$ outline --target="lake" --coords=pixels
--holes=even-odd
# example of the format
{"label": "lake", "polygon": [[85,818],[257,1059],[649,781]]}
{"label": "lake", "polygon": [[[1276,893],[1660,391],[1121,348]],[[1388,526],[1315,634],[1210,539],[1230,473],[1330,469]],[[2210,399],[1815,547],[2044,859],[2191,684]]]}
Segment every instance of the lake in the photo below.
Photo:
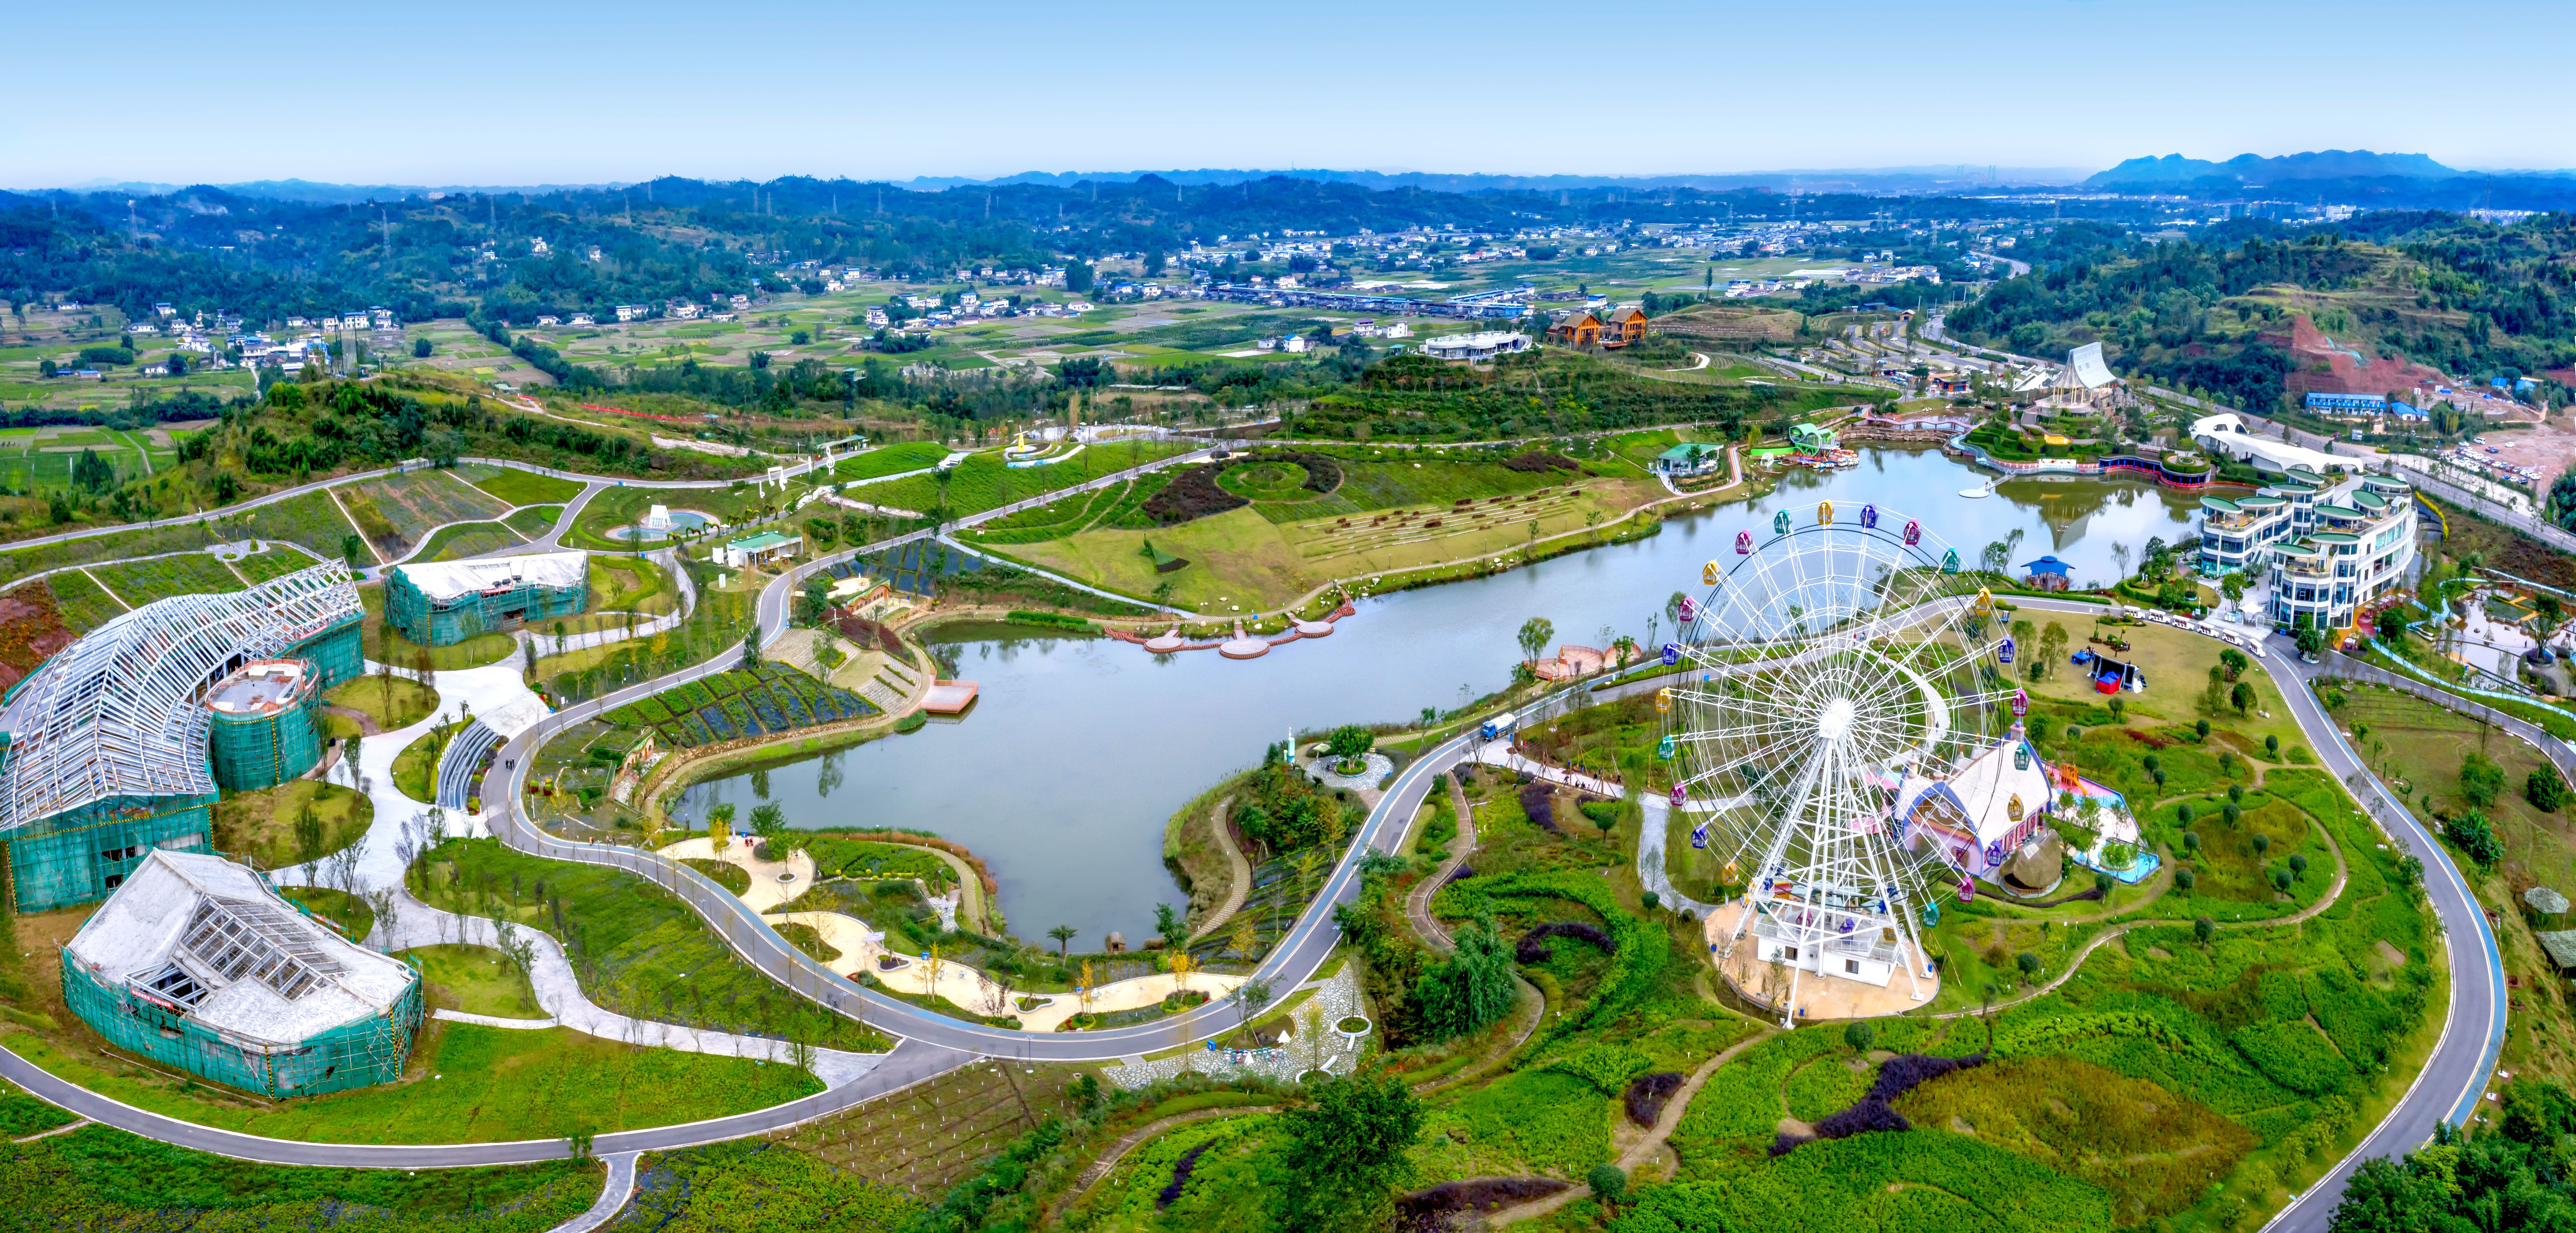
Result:
{"label": "lake", "polygon": [[920,827],[972,847],[1000,881],[1000,905],[1015,933],[1033,939],[1055,924],[1072,924],[1091,947],[1109,930],[1149,937],[1155,902],[1186,902],[1161,861],[1162,828],[1172,814],[1229,772],[1257,764],[1265,746],[1300,730],[1415,718],[1424,707],[1450,708],[1504,686],[1519,656],[1514,635],[1531,616],[1551,620],[1558,641],[1603,646],[1618,632],[1644,640],[1673,590],[1698,588],[1700,563],[1728,551],[1737,530],[1763,531],[1780,508],[1806,519],[1818,501],[1832,500],[1845,518],[1874,501],[1886,519],[1913,518],[1972,565],[1986,544],[2022,534],[2010,558],[2015,566],[2049,552],[2070,563],[2078,585],[2112,579],[2133,568],[2149,539],[2188,541],[2198,497],[2139,482],[2033,478],[2008,481],[1984,500],[1958,495],[1988,476],[1932,450],[1863,450],[1860,466],[1836,473],[1789,472],[1767,496],[1669,522],[1649,539],[1579,552],[1508,573],[1363,600],[1328,639],[1292,643],[1254,661],[1229,661],[1208,650],[1158,657],[1114,640],[1039,636],[987,626],[932,637],[959,648],[961,676],[981,683],[980,699],[969,717],[809,760],[693,786],[678,813],[699,820],[711,803],[777,801],[798,829]]}

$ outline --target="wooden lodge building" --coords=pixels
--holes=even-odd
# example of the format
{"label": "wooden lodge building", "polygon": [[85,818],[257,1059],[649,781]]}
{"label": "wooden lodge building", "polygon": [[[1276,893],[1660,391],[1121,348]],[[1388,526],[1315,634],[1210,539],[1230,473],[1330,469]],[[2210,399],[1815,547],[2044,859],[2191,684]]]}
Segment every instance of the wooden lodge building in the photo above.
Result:
{"label": "wooden lodge building", "polygon": [[1629,307],[1612,314],[1607,324],[1589,312],[1579,313],[1548,329],[1548,339],[1560,345],[1614,349],[1642,340],[1648,332],[1646,315],[1639,308]]}

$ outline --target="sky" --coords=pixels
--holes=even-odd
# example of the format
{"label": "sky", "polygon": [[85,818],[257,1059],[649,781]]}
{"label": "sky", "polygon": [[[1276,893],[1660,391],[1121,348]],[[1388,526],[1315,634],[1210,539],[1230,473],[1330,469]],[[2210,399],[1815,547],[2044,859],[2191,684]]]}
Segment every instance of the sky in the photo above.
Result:
{"label": "sky", "polygon": [[2426,153],[2455,168],[2576,168],[2576,127],[2564,92],[2502,58],[2502,46],[2565,46],[2576,33],[2576,5],[2538,0],[2336,4],[2192,0],[1850,0],[1832,5],[1637,2],[1608,8],[1511,0],[1299,4],[854,2],[783,9],[650,0],[354,6],[290,0],[249,8],[134,0],[106,15],[79,5],[30,4],[9,21],[14,44],[47,51],[13,60],[13,106],[0,115],[0,185],[23,188],[119,180],[222,183],[261,179],[430,185],[596,183],[674,174],[704,178],[988,176],[1019,172],[1213,167],[1611,175],[1956,164],[2099,169],[2131,156],[2179,152],[2204,159],[2334,148]]}

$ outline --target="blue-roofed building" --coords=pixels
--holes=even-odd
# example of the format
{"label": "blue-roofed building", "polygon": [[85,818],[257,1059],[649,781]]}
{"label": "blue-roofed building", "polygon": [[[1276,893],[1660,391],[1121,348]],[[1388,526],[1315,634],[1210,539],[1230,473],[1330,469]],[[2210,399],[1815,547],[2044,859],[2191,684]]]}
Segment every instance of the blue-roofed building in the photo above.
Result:
{"label": "blue-roofed building", "polygon": [[2304,396],[2304,408],[2309,411],[2329,415],[2378,415],[2388,410],[2388,399],[2382,395],[2312,392]]}
{"label": "blue-roofed building", "polygon": [[2026,571],[2025,585],[2035,590],[2050,591],[2062,591],[2071,588],[2070,564],[2051,555],[2045,556],[2023,564],[2022,568]]}

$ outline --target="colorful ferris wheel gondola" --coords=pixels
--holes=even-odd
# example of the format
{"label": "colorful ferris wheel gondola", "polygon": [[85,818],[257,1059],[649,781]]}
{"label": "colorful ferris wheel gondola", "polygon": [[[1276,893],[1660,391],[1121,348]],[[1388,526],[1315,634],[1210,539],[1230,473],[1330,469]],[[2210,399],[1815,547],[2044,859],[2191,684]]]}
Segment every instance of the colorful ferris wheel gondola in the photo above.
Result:
{"label": "colorful ferris wheel gondola", "polygon": [[1676,618],[1680,623],[1689,624],[1695,620],[1698,611],[1696,603],[1687,596],[1682,596],[1676,606]]}
{"label": "colorful ferris wheel gondola", "polygon": [[1675,666],[1679,664],[1681,655],[1680,645],[1676,642],[1666,642],[1661,649],[1661,658],[1664,665],[1669,666]]}
{"label": "colorful ferris wheel gondola", "polygon": [[1960,571],[1960,561],[1958,551],[1954,548],[1945,550],[1940,573],[1947,575],[1957,575]]}
{"label": "colorful ferris wheel gondola", "polygon": [[1708,846],[1708,823],[1702,822],[1694,827],[1691,838],[1692,846],[1696,849],[1705,850]]}
{"label": "colorful ferris wheel gondola", "polygon": [[1826,500],[1819,503],[1817,514],[1817,524],[1821,526],[1831,526],[1834,519],[1834,509],[1831,500]]}
{"label": "colorful ferris wheel gondola", "polygon": [[1670,791],[1669,797],[1672,808],[1679,809],[1684,808],[1688,800],[1687,791],[1683,786],[1675,785]]}
{"label": "colorful ferris wheel gondola", "polygon": [[1738,555],[1749,555],[1752,548],[1752,537],[1750,531],[1739,531],[1735,541],[1735,550]]}
{"label": "colorful ferris wheel gondola", "polygon": [[2000,640],[1997,649],[1997,663],[2004,665],[2013,664],[2016,648],[2015,640],[2008,636]]}
{"label": "colorful ferris wheel gondola", "polygon": [[1659,740],[1657,747],[1657,756],[1659,760],[1669,761],[1674,757],[1676,750],[1676,742],[1674,736],[1666,735]]}
{"label": "colorful ferris wheel gondola", "polygon": [[1865,504],[1860,515],[1860,524],[1865,529],[1875,529],[1878,525],[1878,513],[1875,504]]}
{"label": "colorful ferris wheel gondola", "polygon": [[1903,531],[1903,540],[1906,545],[1911,546],[1919,545],[1921,538],[1922,531],[1918,520],[1909,520],[1906,524]]}
{"label": "colorful ferris wheel gondola", "polygon": [[1790,518],[1787,511],[1783,510],[1775,514],[1773,522],[1773,533],[1777,536],[1786,536],[1790,530]]}

